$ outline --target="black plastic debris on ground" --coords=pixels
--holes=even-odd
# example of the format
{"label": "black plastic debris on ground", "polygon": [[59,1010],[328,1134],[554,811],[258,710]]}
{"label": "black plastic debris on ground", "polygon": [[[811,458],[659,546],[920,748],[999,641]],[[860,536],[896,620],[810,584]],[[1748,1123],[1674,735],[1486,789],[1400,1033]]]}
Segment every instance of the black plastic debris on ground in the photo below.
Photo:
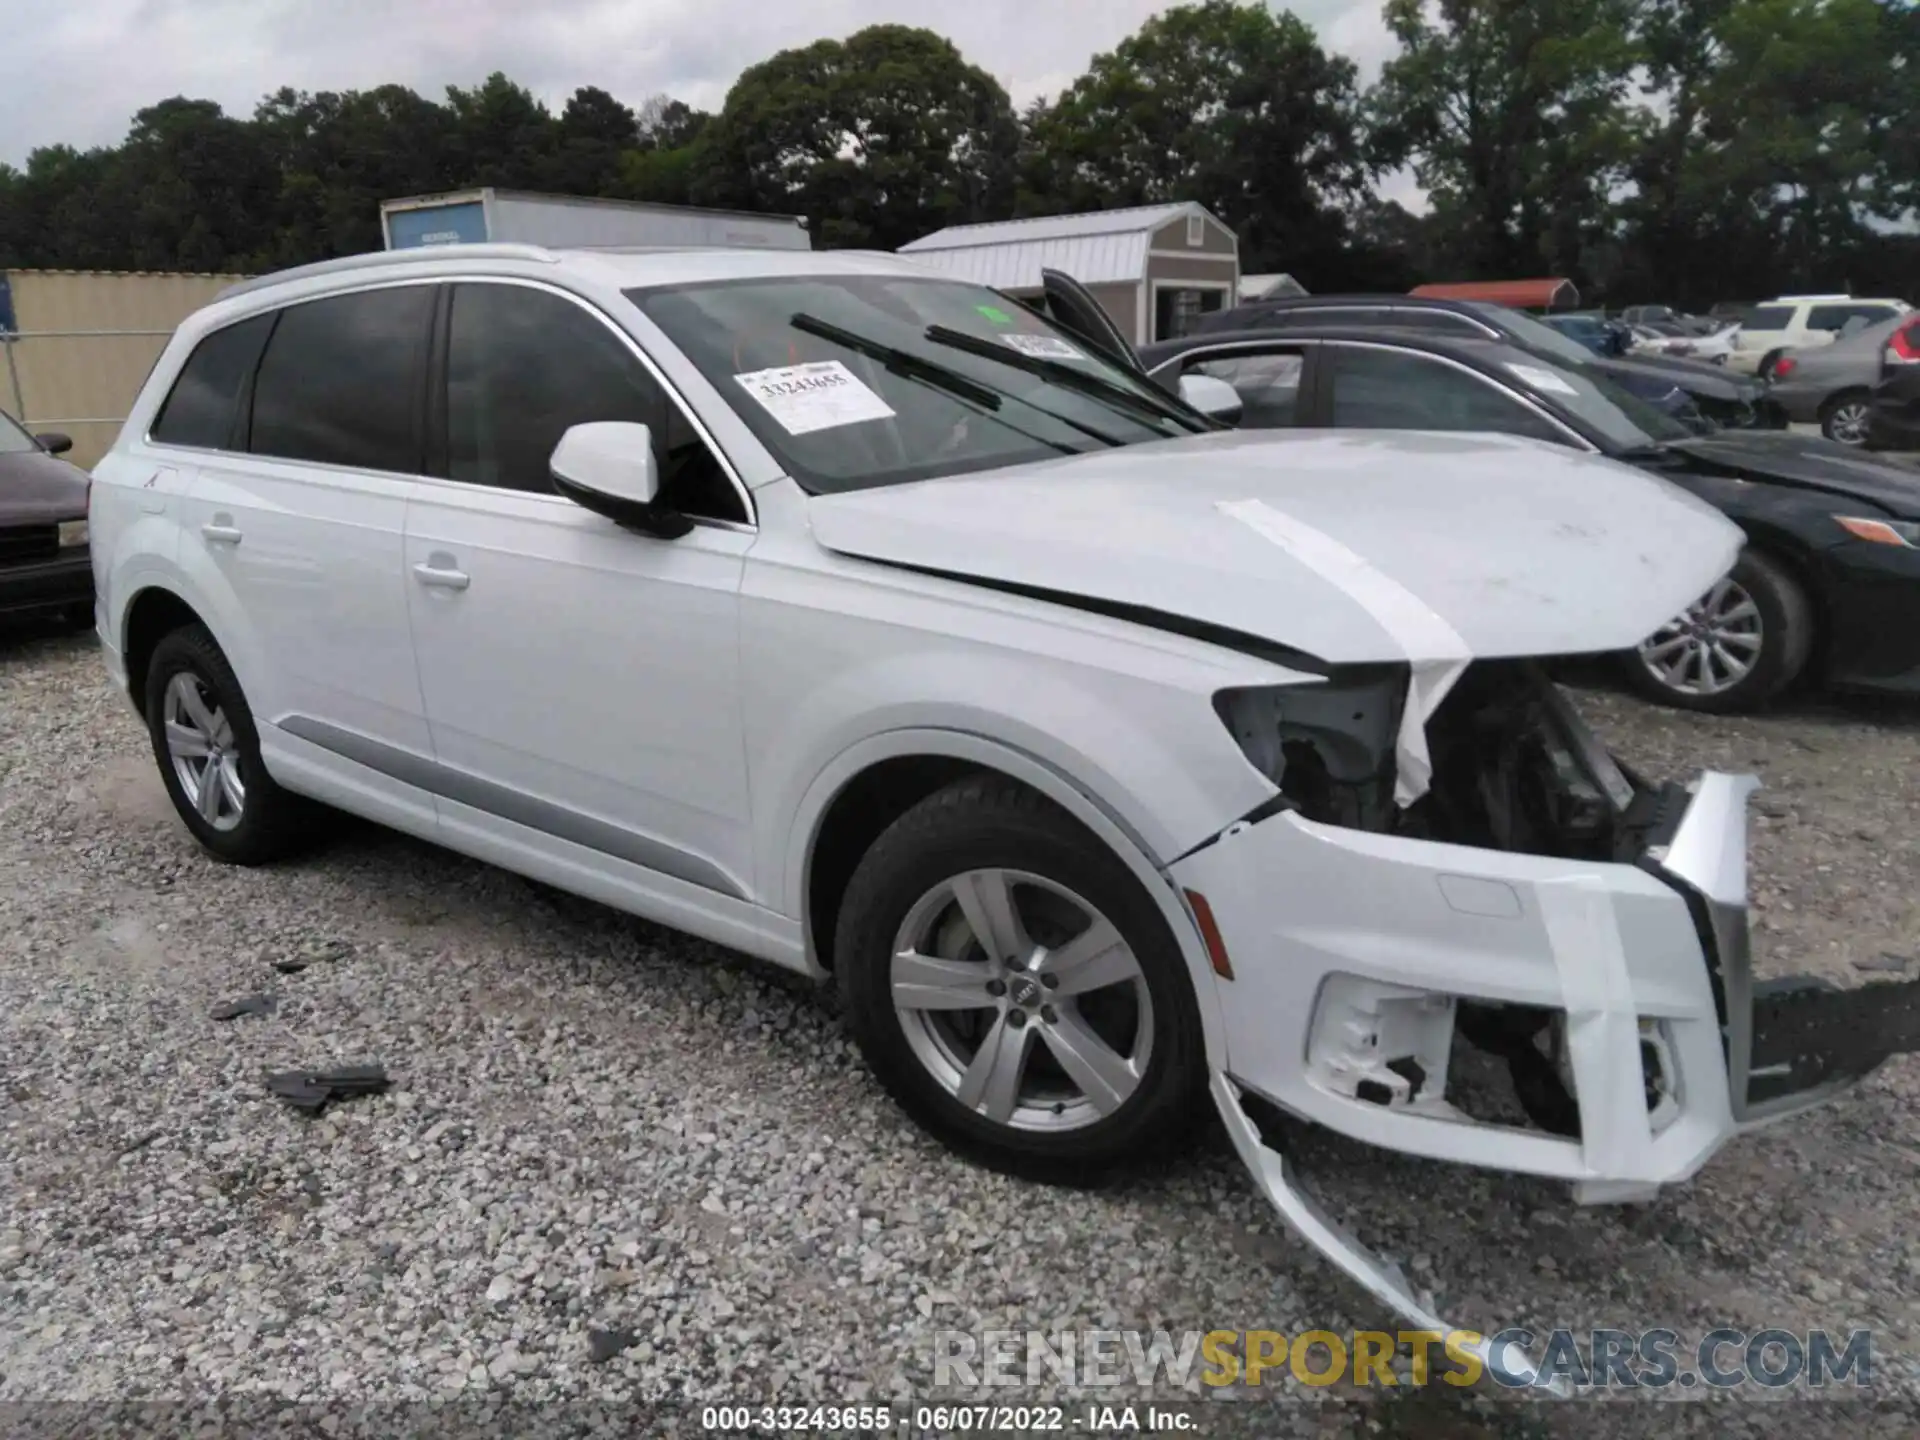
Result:
{"label": "black plastic debris on ground", "polygon": [[314,946],[298,954],[277,959],[272,962],[273,968],[283,974],[296,974],[316,964],[328,963],[343,959],[352,954],[354,950],[353,944],[342,941],[331,941]]}
{"label": "black plastic debris on ground", "polygon": [[215,1007],[210,1013],[210,1019],[223,1022],[250,1015],[269,1015],[275,1010],[277,1003],[275,995],[262,993],[250,995],[225,1002]]}
{"label": "black plastic debris on ground", "polygon": [[588,1333],[589,1353],[589,1362],[597,1365],[605,1363],[636,1344],[636,1337],[630,1332],[618,1329],[590,1329]]}
{"label": "black plastic debris on ground", "polygon": [[266,1082],[268,1091],[297,1110],[317,1116],[333,1101],[341,1101],[364,1095],[380,1094],[388,1089],[391,1082],[383,1067],[378,1065],[341,1066],[326,1070],[289,1070],[268,1075]]}

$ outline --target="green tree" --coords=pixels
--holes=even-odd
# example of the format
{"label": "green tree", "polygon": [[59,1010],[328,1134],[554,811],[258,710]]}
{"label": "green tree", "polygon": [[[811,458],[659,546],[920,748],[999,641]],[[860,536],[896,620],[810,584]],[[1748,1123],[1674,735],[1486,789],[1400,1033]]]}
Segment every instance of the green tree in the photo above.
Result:
{"label": "green tree", "polygon": [[587,196],[612,195],[617,184],[624,155],[638,143],[639,132],[634,112],[606,91],[590,86],[576,89],[557,120],[557,156],[552,172],[553,181],[563,193]]}
{"label": "green tree", "polygon": [[534,190],[553,187],[557,180],[560,130],[551,113],[525,88],[510,81],[503,73],[494,72],[480,86],[469,89],[447,86],[447,105],[453,119],[453,151],[461,174],[458,184]]}
{"label": "green tree", "polygon": [[1183,200],[1204,204],[1239,233],[1245,269],[1288,269],[1321,289],[1344,267],[1348,233],[1343,210],[1366,194],[1370,173],[1361,138],[1355,66],[1323,51],[1313,30],[1296,16],[1237,0],[1205,0],[1156,15],[1113,51],[1095,56],[1088,71],[1052,104],[1030,110],[1023,168],[1023,209],[1056,212]]}
{"label": "green tree", "polygon": [[1011,203],[1018,130],[1008,95],[991,76],[966,61],[952,44],[929,30],[885,24],[778,54],[742,73],[699,143],[704,148],[691,191],[696,202],[808,215],[818,242],[830,246],[874,246],[891,249],[942,226],[1002,216]]}
{"label": "green tree", "polygon": [[1388,0],[1383,14],[1402,51],[1386,64],[1370,99],[1375,159],[1387,164],[1407,159],[1432,200],[1437,256],[1466,279],[1578,270],[1589,248],[1610,234],[1613,192],[1623,181],[1633,141],[1632,119],[1625,102],[1638,53],[1629,34],[1633,0]]}
{"label": "green tree", "polygon": [[712,116],[666,95],[656,95],[643,104],[636,121],[637,145],[622,154],[613,193],[624,198],[663,204],[689,204],[695,177],[702,165],[704,138]]}

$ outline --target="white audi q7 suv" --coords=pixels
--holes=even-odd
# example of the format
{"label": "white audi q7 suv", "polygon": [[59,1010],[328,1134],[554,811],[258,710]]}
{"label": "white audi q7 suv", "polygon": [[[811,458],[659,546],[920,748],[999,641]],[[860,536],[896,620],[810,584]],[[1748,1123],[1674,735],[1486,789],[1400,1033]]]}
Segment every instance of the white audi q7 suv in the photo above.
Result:
{"label": "white audi q7 suv", "polygon": [[[91,489],[98,632],[188,830],[216,858],[252,865],[297,846],[319,806],[336,807],[839,985],[852,1031],[877,1077],[919,1123],[973,1156],[1044,1179],[1094,1177],[1178,1137],[1209,1098],[1282,1215],[1416,1325],[1441,1324],[1395,1268],[1328,1222],[1284,1164],[1281,1113],[1402,1151],[1568,1180],[1585,1202],[1633,1198],[1688,1176],[1745,1123],[1819,1100],[1882,1057],[1766,1069],[1746,950],[1744,777],[1658,787],[1618,766],[1539,669],[1541,658],[1630,648],[1730,569],[1741,535],[1721,516],[1650,474],[1532,440],[1447,433],[1237,433],[1147,382],[1082,291],[1058,288],[1044,311],[888,256],[844,253],[573,252],[481,245],[355,257],[244,283],[187,321],[167,347]],[[1456,1042],[1506,1058],[1528,1117],[1469,1115],[1448,1087]]]}

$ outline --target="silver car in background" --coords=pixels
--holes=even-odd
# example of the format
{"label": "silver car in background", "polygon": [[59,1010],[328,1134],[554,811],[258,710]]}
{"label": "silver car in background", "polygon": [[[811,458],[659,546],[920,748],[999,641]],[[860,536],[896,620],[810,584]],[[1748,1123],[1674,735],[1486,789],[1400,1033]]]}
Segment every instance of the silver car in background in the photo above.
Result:
{"label": "silver car in background", "polygon": [[1902,314],[1861,327],[1827,345],[1790,351],[1774,363],[1770,396],[1785,408],[1793,424],[1818,424],[1826,438],[1851,447],[1863,444],[1872,390],[1882,376],[1885,355],[1896,332],[1917,323],[1913,314]]}

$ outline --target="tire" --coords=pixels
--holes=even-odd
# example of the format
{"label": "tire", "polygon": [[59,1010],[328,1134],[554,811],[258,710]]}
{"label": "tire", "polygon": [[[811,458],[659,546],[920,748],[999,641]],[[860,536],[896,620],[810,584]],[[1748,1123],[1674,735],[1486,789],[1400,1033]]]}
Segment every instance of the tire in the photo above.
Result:
{"label": "tire", "polygon": [[[984,774],[957,782],[916,805],[876,839],[849,881],[835,933],[835,966],[850,1031],[877,1079],[908,1115],[949,1147],[996,1170],[1052,1183],[1095,1184],[1121,1169],[1168,1153],[1198,1128],[1191,1121],[1207,1090],[1204,1040],[1188,964],[1155,903],[1120,859],[1062,810],[1008,779]],[[1040,957],[1037,970],[990,962],[962,908],[963,889],[979,914],[981,900],[1005,894],[1030,941],[994,947]],[[943,978],[918,993],[963,989],[979,1006],[923,1009],[895,1002],[895,950],[935,955]],[[1122,946],[1104,948],[1104,963],[1069,970],[1056,991],[1046,977],[1047,967],[1070,960],[1076,929],[1089,936],[1103,917]],[[979,1085],[984,1059],[1008,1048],[1025,1058],[1000,1072],[1012,1085]],[[1107,1084],[1075,1080],[1092,1072],[1078,1056],[1095,1055]],[[987,877],[1017,873],[1001,890]]]}
{"label": "tire", "polygon": [[[1794,683],[1805,669],[1816,637],[1813,610],[1803,589],[1783,564],[1764,552],[1746,549],[1727,578],[1686,614],[1675,618],[1635,651],[1622,656],[1626,675],[1637,690],[1651,699],[1676,708],[1715,714],[1745,713],[1760,708]],[[1757,637],[1757,652],[1742,677],[1714,687],[1699,683],[1698,644],[1690,643],[1693,611],[1712,603],[1727,584],[1736,592],[1720,604],[1723,611],[1743,592],[1753,607],[1752,631]],[[1676,684],[1663,676],[1680,654],[1692,654],[1697,658],[1683,669]],[[1748,646],[1723,644],[1722,652],[1744,659]],[[1716,681],[1724,675],[1716,666],[1708,672]]]}
{"label": "tire", "polygon": [[[278,859],[295,849],[316,815],[310,803],[282,789],[270,778],[260,757],[257,730],[239,682],[211,634],[197,623],[171,632],[156,645],[145,679],[145,709],[151,743],[167,792],[183,822],[206,852],[227,863],[251,866]],[[169,739],[169,716],[178,713],[177,723],[207,739],[206,719],[214,720],[215,756],[175,755]],[[209,793],[193,775],[211,776],[216,768],[225,770],[228,778],[212,783],[212,815],[202,809],[189,785],[200,794]],[[190,686],[205,716],[199,719],[185,697]],[[239,780],[237,807],[232,778]]]}
{"label": "tire", "polygon": [[1866,440],[1866,426],[1871,402],[1869,393],[1861,388],[1836,394],[1824,402],[1819,413],[1819,421],[1822,433],[1828,440],[1853,448],[1864,447]]}

